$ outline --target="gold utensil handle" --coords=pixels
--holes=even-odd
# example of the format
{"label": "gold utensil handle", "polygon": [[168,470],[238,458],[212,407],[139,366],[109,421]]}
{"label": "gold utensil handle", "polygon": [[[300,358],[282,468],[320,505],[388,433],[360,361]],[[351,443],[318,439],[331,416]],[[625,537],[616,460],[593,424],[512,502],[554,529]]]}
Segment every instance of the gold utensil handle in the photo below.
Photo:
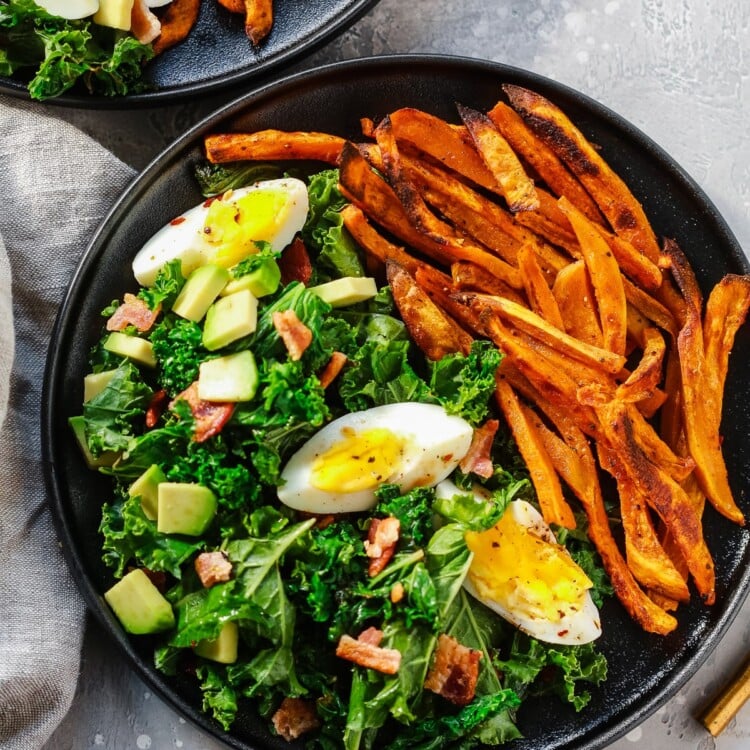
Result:
{"label": "gold utensil handle", "polygon": [[711,735],[715,737],[719,735],[743,705],[750,697],[750,660],[748,660],[743,667],[733,678],[730,682],[714,699],[704,711],[700,717],[701,723],[707,728]]}

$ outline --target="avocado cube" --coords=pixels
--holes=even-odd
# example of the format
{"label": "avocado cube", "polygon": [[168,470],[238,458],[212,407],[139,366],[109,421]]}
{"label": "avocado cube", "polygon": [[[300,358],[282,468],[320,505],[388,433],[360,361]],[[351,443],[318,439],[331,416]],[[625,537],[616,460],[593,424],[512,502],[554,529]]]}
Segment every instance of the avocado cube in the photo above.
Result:
{"label": "avocado cube", "polygon": [[236,340],[254,332],[257,324],[257,298],[247,289],[221,298],[211,305],[206,314],[203,332],[203,344],[206,349],[213,351],[226,346]]}
{"label": "avocado cube", "polygon": [[99,8],[92,19],[95,24],[125,31],[131,30],[131,16],[134,3],[134,0],[99,0]]}
{"label": "avocado cube", "polygon": [[84,403],[89,401],[104,390],[116,372],[116,368],[96,373],[89,373],[84,378],[84,394],[83,399]]}
{"label": "avocado cube", "polygon": [[228,270],[214,264],[208,264],[198,268],[191,273],[173,304],[172,311],[178,315],[194,322],[200,322],[211,305],[229,280],[231,275]]}
{"label": "avocado cube", "polygon": [[237,353],[206,361],[199,366],[198,389],[199,398],[206,401],[229,402],[249,401],[254,397],[257,390],[259,378],[254,356],[248,349]]}
{"label": "avocado cube", "polygon": [[141,500],[141,506],[145,515],[148,519],[153,521],[157,519],[158,515],[158,485],[166,481],[166,477],[161,469],[157,464],[153,464],[137,479],[131,484],[128,491],[130,497],[140,496]]}
{"label": "avocado cube", "polygon": [[193,483],[177,483],[163,482],[157,486],[157,530],[162,533],[169,534],[180,534],[192,536],[199,536],[204,533],[214,518],[217,507],[217,499],[211,490],[205,486]]}
{"label": "avocado cube", "polygon": [[95,457],[89,450],[85,433],[85,421],[84,416],[80,415],[69,418],[69,424],[72,429],[87,466],[91,469],[97,469],[101,467],[111,467],[119,457],[121,453],[114,451],[106,451]]}
{"label": "avocado cube", "polygon": [[156,360],[153,351],[153,347],[150,341],[139,337],[132,336],[119,332],[111,332],[103,344],[105,349],[121,356],[126,357],[138,363],[151,368],[156,367]]}
{"label": "avocado cube", "polygon": [[377,286],[374,279],[370,277],[343,277],[308,289],[333,307],[340,307],[358,303],[376,296],[377,292]]}
{"label": "avocado cube", "polygon": [[146,634],[162,632],[174,626],[175,622],[174,614],[170,604],[159,591],[142,569],[136,569],[127,574],[104,594],[105,599],[127,632],[134,634]]}
{"label": "avocado cube", "polygon": [[236,279],[232,279],[222,291],[221,295],[228,295],[246,289],[258,298],[272,294],[278,289],[281,278],[281,272],[278,264],[274,258],[267,258],[254,270]]}
{"label": "avocado cube", "polygon": [[198,642],[194,648],[194,652],[201,657],[223,664],[231,664],[237,661],[238,651],[239,630],[236,622],[230,621],[224,623],[219,635],[215,640],[205,639]]}

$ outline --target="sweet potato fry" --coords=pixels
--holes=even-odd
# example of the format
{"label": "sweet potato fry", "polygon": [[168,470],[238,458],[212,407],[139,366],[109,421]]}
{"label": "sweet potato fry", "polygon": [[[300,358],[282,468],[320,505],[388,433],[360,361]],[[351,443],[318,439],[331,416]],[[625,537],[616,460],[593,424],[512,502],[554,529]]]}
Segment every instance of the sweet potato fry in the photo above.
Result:
{"label": "sweet potato fry", "polygon": [[640,584],[676,601],[686,602],[691,597],[685,581],[668,556],[659,541],[644,497],[624,468],[614,469],[619,460],[616,454],[606,447],[604,443],[598,443],[598,450],[602,460],[602,465],[609,468],[611,474],[617,477],[621,514],[625,536],[625,547],[628,566]]}
{"label": "sweet potato fry", "polygon": [[716,382],[710,382],[704,347],[703,329],[700,314],[702,298],[697,282],[686,258],[674,242],[668,240],[664,249],[670,259],[672,272],[683,295],[686,305],[686,318],[677,338],[681,373],[682,395],[684,422],[689,449],[696,465],[695,471],[701,487],[709,501],[719,512],[740,525],[744,525],[744,516],[733,498],[721,449],[721,439],[719,431],[721,399],[716,390]]}
{"label": "sweet potato fry", "polygon": [[595,226],[564,197],[557,201],[570,222],[578,238],[595,295],[603,337],[603,348],[618,354],[624,354],[626,346],[627,322],[626,299],[620,271],[607,244],[598,232]]}
{"label": "sweet potato fry", "polygon": [[614,172],[580,131],[559,108],[540,95],[517,86],[504,84],[503,88],[512,105],[521,115],[534,132],[560,157],[580,180],[610,223],[615,232],[629,241],[652,262],[657,263],[660,254],[654,233],[642,207],[621,178]]}
{"label": "sweet potato fry", "polygon": [[568,170],[553,151],[527,126],[519,115],[501,100],[488,112],[488,116],[518,155],[530,164],[551,190],[559,197],[565,195],[583,213],[591,220],[602,224],[604,220],[595,203],[582,185]]}
{"label": "sweet potato fry", "polygon": [[488,117],[482,113],[461,105],[457,105],[458,112],[472,138],[478,152],[483,161],[496,180],[509,207],[512,212],[536,210],[540,205],[533,182],[528,176],[515,153]]}
{"label": "sweet potato fry", "polygon": [[714,564],[702,533],[701,520],[693,504],[684,491],[665,471],[652,463],[642,452],[635,439],[632,421],[626,405],[615,399],[597,410],[600,416],[599,421],[610,448],[620,459],[619,464],[603,466],[607,471],[611,471],[619,483],[621,471],[626,473],[666,525],[684,557],[697,588],[704,602],[711,605],[715,599],[715,579]]}
{"label": "sweet potato fry", "polygon": [[518,265],[522,275],[527,296],[531,309],[549,323],[562,331],[565,331],[564,323],[556,301],[548,285],[543,272],[537,261],[537,257],[534,250],[526,243],[520,250],[518,256]]}
{"label": "sweet potato fry", "polygon": [[519,224],[550,243],[564,249],[573,259],[579,259],[581,255],[579,244],[577,239],[565,217],[557,206],[557,200],[542,188],[536,187],[540,205],[538,210],[519,212],[514,215],[515,220]]}
{"label": "sweet potato fry", "polygon": [[493,255],[462,237],[456,235],[449,225],[442,221],[430,211],[423,199],[403,168],[399,151],[388,117],[377,126],[375,133],[383,159],[383,167],[389,181],[405,210],[413,226],[443,248],[443,254],[452,259],[468,260],[485,266],[494,274],[514,288],[522,288],[522,281],[518,270],[500,258]]}
{"label": "sweet potato fry", "polygon": [[507,381],[499,378],[496,387],[496,399],[503,413],[530,474],[544,519],[548,523],[553,523],[571,529],[576,527],[575,518],[571,509],[564,497],[558,477],[533,424],[527,420],[516,395]]}
{"label": "sweet potato fry", "polygon": [[386,272],[396,305],[413,340],[428,358],[437,361],[447,354],[459,352],[468,354],[473,339],[451,320],[444,315],[441,311],[420,288],[406,270],[390,259],[386,264]]}
{"label": "sweet potato fry", "polygon": [[476,295],[473,304],[484,306],[541,341],[576,360],[613,375],[619,373],[625,365],[625,357],[612,352],[589,345],[559,330],[535,313],[509,300],[485,295]]}
{"label": "sweet potato fry", "polygon": [[422,263],[408,254],[404,249],[390,242],[376,231],[368,221],[363,212],[357,207],[352,204],[347,204],[341,212],[344,225],[360,246],[369,254],[373,256],[384,266],[389,259],[396,262],[413,275]]}
{"label": "sweet potato fry", "polygon": [[455,321],[465,330],[471,334],[484,335],[484,328],[476,314],[468,307],[453,299],[453,289],[451,277],[447,276],[441,272],[425,264],[416,271],[415,278],[418,285],[442,311]]}
{"label": "sweet potato fry", "polygon": [[218,3],[227,10],[233,13],[244,14],[245,12],[245,0],[217,0]]}
{"label": "sweet potato fry", "polygon": [[[678,329],[675,318],[670,310],[659,301],[638,287],[626,277],[622,277],[622,281],[626,299],[637,311],[675,338]],[[666,288],[666,284],[662,284],[661,291]]]}
{"label": "sweet potato fry", "polygon": [[445,121],[437,117],[413,108],[402,108],[390,114],[391,127],[398,142],[407,141],[456,172],[478,185],[502,196],[499,185],[474,148],[462,138],[461,131],[453,127]]}
{"label": "sweet potato fry", "polygon": [[273,23],[273,0],[245,0],[245,33],[254,45],[258,45],[267,37],[271,30]]}
{"label": "sweet potato fry", "polygon": [[184,40],[192,29],[197,20],[200,7],[200,0],[173,0],[160,18],[161,24],[161,33],[152,44],[155,56],[169,48]]}
{"label": "sweet potato fry", "polygon": [[345,141],[340,137],[323,133],[309,132],[289,132],[269,129],[250,133],[235,133],[210,135],[205,138],[205,146],[207,159],[214,163],[222,163],[243,160],[261,161],[266,160],[315,160],[333,164],[337,163]]}
{"label": "sweet potato fry", "polygon": [[658,266],[641,253],[628,241],[622,237],[608,231],[603,227],[595,225],[597,230],[605,240],[609,246],[622,271],[626,274],[645,290],[654,292],[660,289],[663,281],[662,273]]}
{"label": "sweet potato fry", "polygon": [[525,305],[526,301],[518,292],[476,264],[465,261],[457,261],[451,265],[451,274],[455,291],[475,291],[496,296],[501,296],[509,299],[521,305]]}
{"label": "sweet potato fry", "polygon": [[595,307],[594,293],[584,261],[576,261],[560,271],[555,280],[552,291],[564,322],[564,331],[584,342],[596,347],[602,348],[603,344],[602,333]]}
{"label": "sweet potato fry", "polygon": [[643,331],[644,343],[644,350],[643,355],[639,363],[624,383],[617,387],[617,397],[624,402],[637,402],[652,397],[662,379],[662,367],[666,351],[666,346],[663,338],[656,328],[648,327]]}

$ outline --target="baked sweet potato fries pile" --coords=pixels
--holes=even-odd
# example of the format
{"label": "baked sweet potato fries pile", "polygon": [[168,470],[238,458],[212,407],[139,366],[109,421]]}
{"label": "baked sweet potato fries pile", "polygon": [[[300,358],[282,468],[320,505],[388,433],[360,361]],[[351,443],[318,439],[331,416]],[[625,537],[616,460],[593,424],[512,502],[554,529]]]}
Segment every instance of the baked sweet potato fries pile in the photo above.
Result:
{"label": "baked sweet potato fries pile", "polygon": [[[588,519],[588,532],[599,551],[620,602],[644,630],[665,635],[676,627],[675,609],[690,598],[690,580],[706,605],[715,602],[715,566],[701,529],[705,500],[738,525],[745,522],[733,498],[721,449],[720,424],[729,353],[750,304],[750,276],[726,275],[704,301],[693,270],[675,241],[667,239],[660,244],[638,200],[559,107],[532,91],[506,84],[505,97],[486,113],[458,106],[461,124],[452,124],[417,109],[401,108],[377,123],[362,119],[363,142],[355,143],[327,133],[270,131],[211,135],[204,141],[209,161],[316,159],[338,166],[341,190],[351,203],[343,211],[345,225],[365,251],[374,273],[384,269],[401,314],[416,344],[433,360],[453,351],[468,351],[474,337],[490,338],[505,355],[497,374],[496,399],[526,463],[546,521],[571,529],[576,522],[568,497],[576,497]],[[601,491],[602,470],[613,477],[618,491],[623,542],[617,542]]]}
{"label": "baked sweet potato fries pile", "polygon": [[[198,19],[201,0],[173,0],[159,20],[161,26],[160,33],[153,42],[154,53],[158,54],[184,40],[188,35]],[[273,0],[215,0],[222,6],[232,13],[243,14],[245,19],[245,32],[252,43],[257,46],[267,37],[273,24]]]}

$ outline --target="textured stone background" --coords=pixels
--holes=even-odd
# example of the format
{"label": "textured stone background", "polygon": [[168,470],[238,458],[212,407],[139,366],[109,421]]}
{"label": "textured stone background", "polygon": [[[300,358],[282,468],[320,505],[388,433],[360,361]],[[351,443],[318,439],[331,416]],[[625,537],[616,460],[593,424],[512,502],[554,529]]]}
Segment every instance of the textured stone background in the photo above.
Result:
{"label": "textured stone background", "polygon": [[[712,198],[745,248],[750,247],[750,4],[745,0],[411,0],[384,0],[342,37],[295,66],[294,70],[361,56],[413,52],[457,54],[508,63],[546,75],[594,97],[638,126],[671,154]],[[218,743],[205,737],[151,694],[107,643],[104,635],[92,624],[87,635],[79,693],[71,713],[47,745],[45,750],[78,750],[102,748],[117,750],[185,748],[189,750],[221,750]],[[750,745],[750,705],[716,742],[692,718],[750,650],[750,604],[739,615],[729,633],[695,677],[665,707],[613,745],[609,750],[746,750]],[[54,108],[61,117],[80,126],[133,166],[142,167],[172,139],[230,98],[229,94],[157,110],[98,112]]]}

